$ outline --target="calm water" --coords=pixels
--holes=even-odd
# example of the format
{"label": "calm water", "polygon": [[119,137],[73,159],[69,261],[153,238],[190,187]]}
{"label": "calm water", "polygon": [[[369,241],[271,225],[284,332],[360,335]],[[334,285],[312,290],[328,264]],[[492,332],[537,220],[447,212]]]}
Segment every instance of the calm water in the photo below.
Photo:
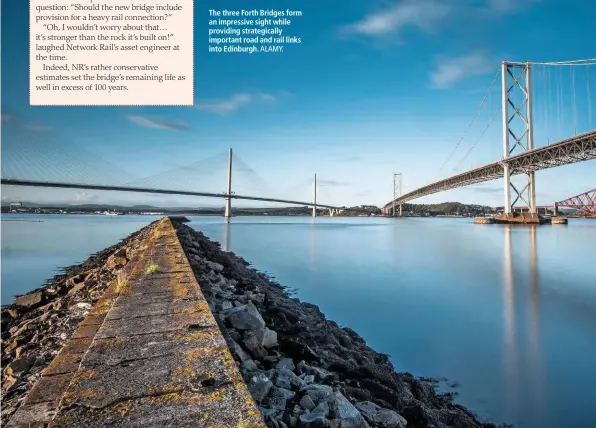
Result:
{"label": "calm water", "polygon": [[[359,332],[374,349],[389,354],[396,368],[420,376],[445,377],[460,384],[458,401],[484,416],[526,427],[591,427],[596,425],[596,410],[593,399],[596,382],[596,221],[571,219],[569,226],[512,227],[472,224],[470,219],[430,219],[318,218],[315,223],[308,217],[276,218],[256,217],[234,218],[228,226],[219,217],[195,217],[190,224],[278,279],[283,284],[297,289],[298,298],[318,304],[328,317]],[[2,217],[2,303],[8,303],[14,295],[36,287],[56,272],[56,268],[84,260],[89,254],[113,244],[156,218],[145,216],[28,216],[6,215]]]}

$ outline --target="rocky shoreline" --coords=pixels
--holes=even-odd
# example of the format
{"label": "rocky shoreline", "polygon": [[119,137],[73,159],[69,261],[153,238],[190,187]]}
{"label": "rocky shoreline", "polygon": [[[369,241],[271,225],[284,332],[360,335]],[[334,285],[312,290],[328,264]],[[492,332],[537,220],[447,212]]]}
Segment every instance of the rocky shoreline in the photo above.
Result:
{"label": "rocky shoreline", "polygon": [[[316,427],[354,428],[367,427],[390,428],[497,427],[491,423],[480,421],[471,411],[454,403],[449,394],[437,394],[433,381],[414,378],[410,373],[396,373],[387,355],[373,351],[357,333],[326,319],[317,306],[290,297],[284,287],[249,266],[246,261],[230,252],[221,251],[220,245],[179,221],[173,220],[178,236],[197,279],[253,397],[259,406],[267,426],[275,428]],[[41,372],[50,362],[87,312],[139,247],[137,243],[152,231],[153,223],[117,245],[104,250],[79,265],[68,268],[42,288],[16,299],[12,305],[2,308],[2,423],[6,422],[18,407]]]}

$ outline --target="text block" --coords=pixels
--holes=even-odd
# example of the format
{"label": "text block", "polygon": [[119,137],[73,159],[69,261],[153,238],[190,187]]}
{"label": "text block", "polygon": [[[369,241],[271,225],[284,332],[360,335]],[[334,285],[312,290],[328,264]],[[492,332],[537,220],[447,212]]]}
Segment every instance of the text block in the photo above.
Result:
{"label": "text block", "polygon": [[76,1],[69,0],[30,0],[30,105],[66,105],[81,106],[136,105],[191,106],[194,100],[193,22],[193,0],[164,0],[120,1],[108,0]]}

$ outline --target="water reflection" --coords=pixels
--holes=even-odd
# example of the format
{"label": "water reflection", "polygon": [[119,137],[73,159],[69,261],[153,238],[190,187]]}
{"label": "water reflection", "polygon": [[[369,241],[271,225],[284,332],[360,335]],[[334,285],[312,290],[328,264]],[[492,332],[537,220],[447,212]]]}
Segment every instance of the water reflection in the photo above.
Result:
{"label": "water reflection", "polygon": [[314,270],[314,265],[316,257],[316,218],[312,217],[311,221],[310,234],[310,244],[309,249],[311,269],[312,267]]}
{"label": "water reflection", "polygon": [[509,224],[504,227],[504,265],[503,310],[505,338],[504,339],[504,348],[505,354],[504,359],[506,380],[505,384],[507,391],[505,395],[508,399],[508,406],[512,409],[517,401],[518,383],[517,385],[518,373],[518,359],[516,341],[515,300],[514,296],[515,286],[513,274],[513,269],[512,246],[511,239],[512,229]]}
{"label": "water reflection", "polygon": [[543,394],[544,388],[544,370],[542,354],[540,320],[540,281],[539,277],[536,235],[536,226],[530,227],[530,314],[531,318],[530,323],[530,340],[532,376],[533,378],[531,382],[533,388],[534,408],[536,416],[542,418],[545,402],[545,398]]}
{"label": "water reflection", "polygon": [[540,288],[538,275],[537,262],[536,235],[536,227],[530,227],[530,290],[531,296],[530,300],[531,308],[531,335],[530,340],[533,353],[537,356],[539,355],[540,341],[540,327],[539,323],[540,311]]}
{"label": "water reflection", "polygon": [[223,234],[222,245],[223,251],[227,251],[226,252],[230,251],[230,223],[229,218],[225,218],[223,226]]}
{"label": "water reflection", "polygon": [[[520,271],[515,271],[512,246],[524,246],[517,238],[515,244],[512,243],[512,235],[513,229],[511,225],[505,225],[504,230],[503,312],[505,337],[504,342],[504,360],[508,405],[511,410],[519,408],[517,404],[521,398],[519,394],[531,394],[534,406],[533,413],[536,418],[543,414],[545,398],[542,392],[544,387],[544,370],[541,343],[540,318],[540,282],[538,272],[538,247],[536,241],[536,227],[529,227],[529,229],[518,229],[521,233],[515,235],[526,235],[526,230],[529,238],[529,258],[527,266],[529,267],[529,345],[530,373],[522,373],[518,370],[520,365],[528,366],[521,359],[523,352],[519,353],[518,344],[518,333],[523,330],[518,328],[518,323],[516,307],[516,285],[523,286],[523,276]],[[518,256],[523,253],[517,249],[516,253],[518,257],[517,261],[519,266],[523,266],[526,261]],[[520,384],[528,387],[529,391],[520,391]],[[522,315],[520,319],[525,319],[525,312],[522,307]]]}

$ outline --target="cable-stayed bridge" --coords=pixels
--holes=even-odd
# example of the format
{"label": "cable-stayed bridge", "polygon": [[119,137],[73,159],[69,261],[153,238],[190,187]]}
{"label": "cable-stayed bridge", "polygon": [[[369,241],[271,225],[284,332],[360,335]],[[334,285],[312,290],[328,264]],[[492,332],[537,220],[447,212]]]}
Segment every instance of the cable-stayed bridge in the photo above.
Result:
{"label": "cable-stayed bridge", "polygon": [[[161,195],[171,195],[225,199],[225,217],[232,216],[231,201],[236,200],[264,202],[312,207],[313,216],[321,209],[328,209],[331,216],[341,209],[337,204],[320,202],[321,192],[324,196],[325,179],[317,182],[316,174],[284,193],[271,189],[265,180],[231,150],[227,153],[221,153],[194,163],[178,166],[161,173],[135,179],[125,170],[82,147],[50,132],[41,132],[31,126],[38,126],[20,118],[3,115],[2,132],[2,165],[1,184],[7,186],[21,186],[26,187],[121,192]],[[227,186],[220,191],[214,191],[217,187],[224,188],[224,182]],[[265,196],[260,196],[258,192],[265,192]]]}
{"label": "cable-stayed bridge", "polygon": [[[144,186],[133,183],[125,185],[103,184],[98,184],[81,182],[48,181],[17,178],[8,178],[2,177],[1,182],[2,185],[33,187],[47,188],[78,189],[102,191],[110,191],[174,195],[216,198],[221,198],[225,199],[225,217],[232,216],[231,205],[231,199],[252,201],[269,202],[306,206],[313,208],[313,216],[317,215],[317,208],[323,208],[328,209],[331,215],[341,209],[340,207],[319,203],[317,203],[317,193],[316,174],[314,180],[314,197],[312,201],[300,201],[270,197],[264,197],[239,194],[232,192],[232,177],[233,153],[231,148],[229,154],[228,179],[228,188],[226,192],[217,193],[186,190]],[[148,181],[154,177],[148,177]]]}
{"label": "cable-stayed bridge", "polygon": [[[518,202],[526,204],[530,212],[536,213],[535,171],[596,159],[596,132],[592,108],[593,100],[590,88],[590,67],[596,65],[596,58],[582,60],[553,62],[528,62],[522,63],[503,61],[468,127],[441,169],[447,164],[477,119],[497,79],[501,78],[500,106],[493,112],[487,125],[459,163],[466,159],[500,113],[501,121],[502,155],[501,159],[431,183],[405,193],[402,192],[402,174],[394,174],[394,198],[382,208],[386,215],[399,215],[403,203],[431,194],[500,178],[504,178],[504,213],[511,213]],[[534,84],[531,71],[537,68],[542,72],[543,82],[542,95],[544,121],[541,135],[549,140],[553,130],[561,131],[561,119],[566,108],[571,111],[571,137],[539,147],[535,146],[535,115]],[[569,69],[570,87],[570,99],[565,103],[561,69]],[[587,112],[587,119],[583,125],[589,129],[585,132],[577,134],[581,111]],[[523,175],[527,178],[516,186],[512,182],[512,176]],[[584,83],[586,94],[585,98],[578,95],[580,82]],[[556,106],[548,105],[554,99]]]}

